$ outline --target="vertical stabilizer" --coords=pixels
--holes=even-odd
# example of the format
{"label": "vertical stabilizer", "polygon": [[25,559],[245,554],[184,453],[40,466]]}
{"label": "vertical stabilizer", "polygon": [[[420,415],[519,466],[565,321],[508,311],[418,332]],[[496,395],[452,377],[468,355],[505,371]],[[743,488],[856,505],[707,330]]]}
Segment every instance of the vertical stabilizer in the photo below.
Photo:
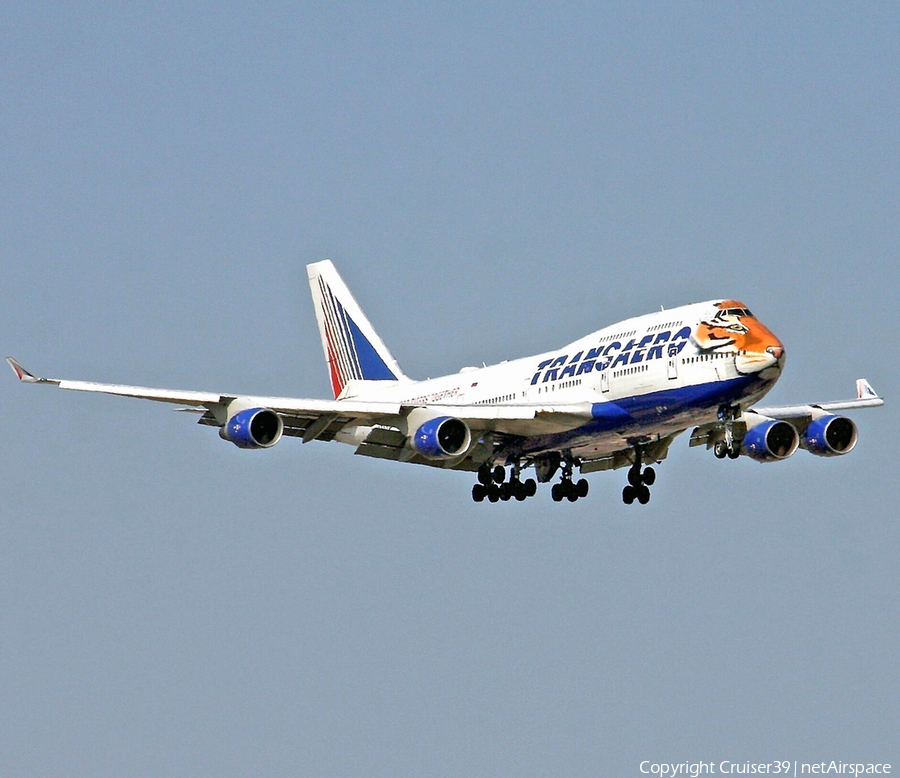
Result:
{"label": "vertical stabilizer", "polygon": [[349,381],[390,381],[407,380],[394,358],[378,335],[341,278],[330,259],[307,265],[311,292],[330,379],[335,398],[340,396]]}

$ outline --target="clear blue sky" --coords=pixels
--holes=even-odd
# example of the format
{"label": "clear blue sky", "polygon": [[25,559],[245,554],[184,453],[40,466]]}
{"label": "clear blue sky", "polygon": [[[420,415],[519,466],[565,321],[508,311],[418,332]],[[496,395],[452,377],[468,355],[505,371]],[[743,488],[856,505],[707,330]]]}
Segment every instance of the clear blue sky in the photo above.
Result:
{"label": "clear blue sky", "polygon": [[771,403],[843,399],[863,375],[889,400],[886,408],[857,414],[861,443],[851,456],[827,461],[799,453],[781,466],[718,460],[677,440],[646,509],[621,505],[622,473],[593,475],[590,499],[559,506],[546,494],[524,504],[474,505],[470,476],[360,459],[344,446],[286,440],[268,452],[242,452],[163,406],[20,386],[9,372],[0,383],[5,444],[0,455],[0,771],[6,776],[282,775],[345,776],[638,776],[640,761],[900,761],[898,454],[896,313],[900,248],[900,8],[895,4],[255,4],[4,4],[0,33],[1,349],[44,375],[181,388],[326,398],[328,385],[303,265],[331,257],[409,376],[424,377],[549,349],[629,315],[714,297],[741,298],[784,340],[789,362]]}

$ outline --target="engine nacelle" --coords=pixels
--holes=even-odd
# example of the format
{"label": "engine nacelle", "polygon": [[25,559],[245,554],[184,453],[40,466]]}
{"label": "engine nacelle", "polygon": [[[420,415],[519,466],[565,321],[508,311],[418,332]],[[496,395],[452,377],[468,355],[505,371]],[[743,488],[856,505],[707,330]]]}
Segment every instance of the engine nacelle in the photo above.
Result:
{"label": "engine nacelle", "polygon": [[469,427],[464,421],[452,417],[442,416],[425,421],[417,430],[410,440],[413,449],[422,456],[432,459],[446,459],[464,454],[468,449],[471,443],[471,433]]}
{"label": "engine nacelle", "polygon": [[856,425],[849,418],[832,415],[826,415],[812,421],[802,436],[802,446],[815,455],[825,457],[842,455],[848,453],[855,447],[858,437]]}
{"label": "engine nacelle", "polygon": [[796,451],[800,442],[798,433],[792,425],[785,421],[772,419],[758,424],[747,431],[742,443],[742,453],[759,462],[770,462],[783,460],[789,457]]}
{"label": "engine nacelle", "polygon": [[283,434],[283,421],[277,413],[267,408],[250,408],[235,413],[220,430],[220,437],[233,443],[240,448],[247,449],[255,449],[268,448],[276,444]]}

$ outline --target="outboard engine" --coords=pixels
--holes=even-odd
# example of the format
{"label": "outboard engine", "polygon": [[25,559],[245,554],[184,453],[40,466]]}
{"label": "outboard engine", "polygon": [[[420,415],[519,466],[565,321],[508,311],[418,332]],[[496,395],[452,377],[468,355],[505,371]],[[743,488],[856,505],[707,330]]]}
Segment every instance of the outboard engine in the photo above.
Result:
{"label": "outboard engine", "polygon": [[220,430],[220,437],[233,443],[240,448],[247,449],[255,449],[268,448],[276,444],[280,439],[283,433],[283,421],[277,413],[267,408],[251,408],[236,412]]}
{"label": "outboard engine", "polygon": [[850,452],[855,447],[858,437],[856,424],[848,418],[832,415],[826,415],[812,421],[803,434],[801,445],[812,454],[825,457],[842,455]]}
{"label": "outboard engine", "polygon": [[771,419],[762,422],[749,429],[743,439],[741,452],[758,462],[770,462],[783,460],[789,457],[796,451],[800,442],[798,434],[794,427],[787,421]]}

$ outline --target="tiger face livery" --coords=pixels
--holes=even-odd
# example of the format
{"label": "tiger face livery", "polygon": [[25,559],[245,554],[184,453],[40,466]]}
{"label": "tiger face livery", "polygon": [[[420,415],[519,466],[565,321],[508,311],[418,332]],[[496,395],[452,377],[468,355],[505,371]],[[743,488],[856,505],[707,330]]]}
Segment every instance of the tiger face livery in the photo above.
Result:
{"label": "tiger face livery", "polygon": [[735,353],[735,363],[738,371],[744,375],[762,372],[769,369],[780,371],[784,364],[785,352],[783,345],[773,333],[753,316],[752,312],[741,302],[734,300],[728,300],[715,303],[709,315],[702,318],[692,338],[702,353],[727,351]]}

